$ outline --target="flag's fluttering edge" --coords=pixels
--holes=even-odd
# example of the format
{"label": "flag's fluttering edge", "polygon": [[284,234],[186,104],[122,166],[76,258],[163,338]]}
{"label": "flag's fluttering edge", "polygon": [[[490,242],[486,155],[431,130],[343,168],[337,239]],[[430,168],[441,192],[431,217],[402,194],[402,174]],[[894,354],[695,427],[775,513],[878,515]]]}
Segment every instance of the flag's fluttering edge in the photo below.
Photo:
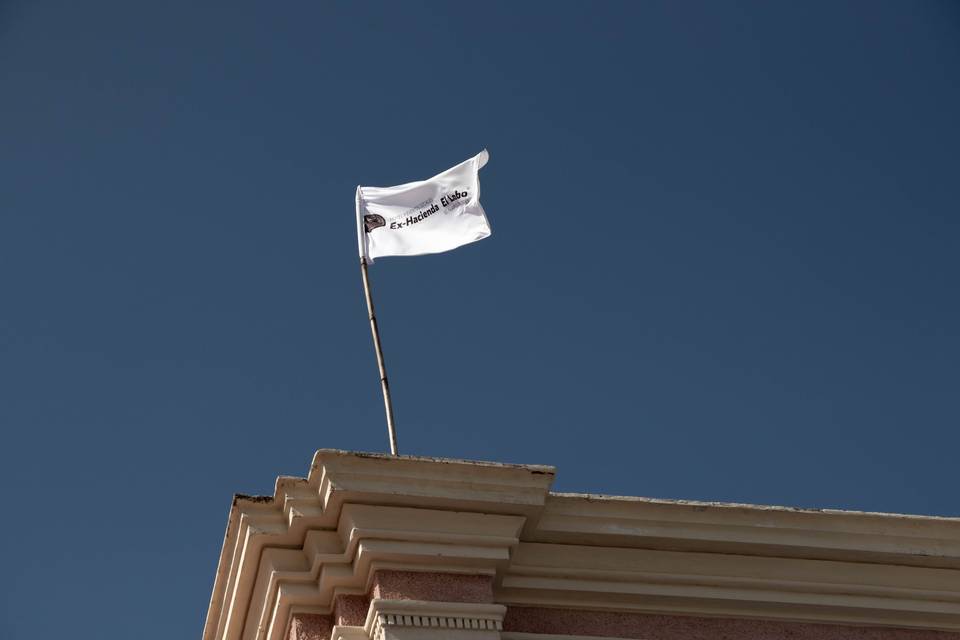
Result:
{"label": "flag's fluttering edge", "polygon": [[391,187],[356,187],[356,210],[360,255],[372,263],[374,258],[389,256],[408,256],[443,252],[488,237],[491,232],[485,213],[480,203],[479,170],[488,162],[489,152],[485,151],[429,179]]}

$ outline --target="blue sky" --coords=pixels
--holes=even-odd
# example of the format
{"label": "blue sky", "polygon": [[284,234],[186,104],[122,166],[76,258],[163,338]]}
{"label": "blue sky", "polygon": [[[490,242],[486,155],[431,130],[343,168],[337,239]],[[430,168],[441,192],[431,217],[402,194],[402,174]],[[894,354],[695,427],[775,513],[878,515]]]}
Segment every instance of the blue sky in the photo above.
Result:
{"label": "blue sky", "polygon": [[403,453],[557,465],[559,490],[960,516],[956,490],[960,416],[960,157],[960,8],[953,2],[329,3],[5,1],[0,4],[0,468],[8,502],[2,534],[6,557],[0,627],[2,637],[197,637],[203,622],[232,493],[271,493],[276,474],[303,475],[315,448],[385,451],[387,440],[356,255],[352,197],[356,184],[390,185],[428,177],[488,147],[492,157],[481,177],[493,237],[446,255],[381,260],[371,269]]}

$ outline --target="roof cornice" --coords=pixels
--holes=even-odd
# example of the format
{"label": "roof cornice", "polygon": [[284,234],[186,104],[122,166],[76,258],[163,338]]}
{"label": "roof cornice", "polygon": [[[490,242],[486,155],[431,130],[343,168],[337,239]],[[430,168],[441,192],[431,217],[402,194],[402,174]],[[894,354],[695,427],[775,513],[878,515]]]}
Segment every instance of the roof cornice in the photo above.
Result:
{"label": "roof cornice", "polygon": [[495,576],[496,603],[515,606],[580,607],[628,611],[730,616],[960,630],[960,519],[550,493],[554,468],[319,450],[306,478],[278,478],[273,497],[235,497],[230,515],[204,632],[204,640],[279,640],[293,611],[329,613],[336,594],[365,594],[373,571],[383,568],[454,573],[482,573]]}
{"label": "roof cornice", "polygon": [[801,509],[715,502],[673,501],[644,498],[551,493],[537,527],[529,541],[584,544],[772,556],[781,555],[799,558],[869,562],[951,568],[960,568],[960,519],[851,511]]}

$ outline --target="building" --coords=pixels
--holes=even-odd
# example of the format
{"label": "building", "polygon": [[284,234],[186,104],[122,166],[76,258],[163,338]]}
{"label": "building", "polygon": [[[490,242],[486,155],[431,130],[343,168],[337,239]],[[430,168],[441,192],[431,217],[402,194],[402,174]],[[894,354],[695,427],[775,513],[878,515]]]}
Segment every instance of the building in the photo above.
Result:
{"label": "building", "polygon": [[318,450],[306,478],[278,477],[273,497],[234,497],[203,636],[205,640],[550,640],[599,637],[651,640],[837,640],[960,640],[960,519],[555,493],[549,491],[556,470],[549,467],[377,455]]}

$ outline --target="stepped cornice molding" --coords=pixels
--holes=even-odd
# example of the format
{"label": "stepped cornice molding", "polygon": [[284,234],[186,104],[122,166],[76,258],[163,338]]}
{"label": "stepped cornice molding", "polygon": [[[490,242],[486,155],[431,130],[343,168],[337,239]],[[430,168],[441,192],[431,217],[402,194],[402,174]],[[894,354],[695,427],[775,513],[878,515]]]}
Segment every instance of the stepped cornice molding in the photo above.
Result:
{"label": "stepped cornice molding", "polygon": [[923,567],[728,554],[530,543],[520,544],[497,592],[498,601],[514,605],[541,606],[712,616],[741,616],[803,620],[822,623],[869,624],[960,630],[960,571]]}
{"label": "stepped cornice molding", "polygon": [[[360,595],[369,593],[375,571],[388,570],[495,575],[508,567],[512,548],[518,546],[523,517],[515,516],[348,504],[343,506],[337,533],[309,531],[301,550],[265,548],[261,562],[259,583],[265,586],[250,602],[244,639],[281,640],[291,613],[330,613],[336,595]],[[262,632],[255,635],[254,628]]]}
{"label": "stepped cornice molding", "polygon": [[534,534],[525,539],[530,541],[632,547],[763,555],[783,555],[816,559],[835,559],[952,568],[960,568],[960,518],[951,518],[823,509],[801,509],[772,506],[563,493],[550,493]]}
{"label": "stepped cornice molding", "polygon": [[[292,615],[299,613],[330,614],[337,595],[366,595],[377,570],[389,570],[494,576],[495,603],[508,606],[582,608],[611,611],[735,617],[960,631],[960,519],[573,494],[549,493],[555,470],[544,466],[510,465],[320,450],[305,478],[279,477],[272,497],[234,497],[204,632],[204,640],[282,640]],[[357,629],[342,628],[345,639]]]}
{"label": "stepped cornice molding", "polygon": [[[519,528],[540,514],[554,476],[554,468],[537,465],[515,465],[350,453],[336,450],[318,450],[306,478],[278,477],[273,497],[234,496],[204,633],[204,640],[276,640],[283,634],[286,621],[275,617],[292,608],[329,611],[333,594],[362,592],[374,567],[455,572],[491,572],[509,558],[507,547],[518,542]],[[379,531],[373,538],[353,520],[371,512],[362,506],[375,504],[380,518],[367,528]],[[418,518],[393,520],[391,508],[419,507]],[[467,528],[453,524],[437,529],[438,519],[469,524]],[[433,522],[429,531],[417,531],[417,522]],[[435,511],[432,521],[423,513]]]}

